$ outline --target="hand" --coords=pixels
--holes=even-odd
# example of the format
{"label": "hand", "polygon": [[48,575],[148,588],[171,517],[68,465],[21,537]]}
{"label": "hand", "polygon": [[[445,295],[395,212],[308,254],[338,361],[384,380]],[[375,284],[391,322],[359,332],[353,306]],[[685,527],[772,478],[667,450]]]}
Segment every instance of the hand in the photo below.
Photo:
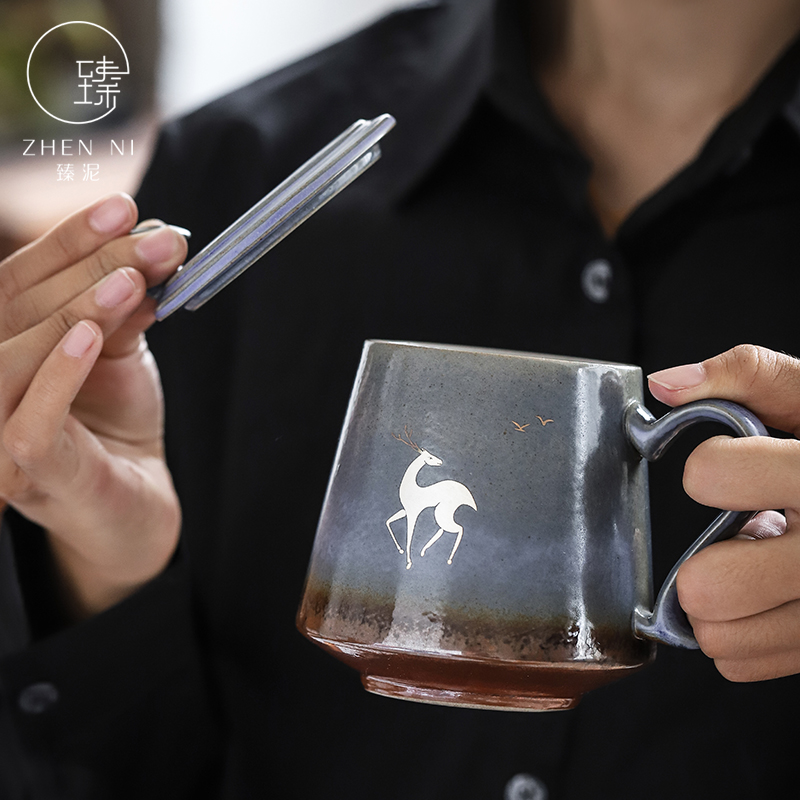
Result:
{"label": "hand", "polygon": [[164,460],[162,443],[163,407],[157,370],[142,333],[154,320],[154,302],[145,296],[146,288],[164,281],[186,257],[186,240],[165,226],[148,233],[126,236],[136,222],[137,208],[127,195],[112,195],[67,218],[47,234],[0,263],[0,498],[46,529],[63,582],[65,599],[73,616],[81,617],[100,611],[126,596],[163,569],[177,545],[181,511]]}
{"label": "hand", "polygon": [[[759,681],[800,672],[800,443],[797,439],[716,437],[701,444],[688,459],[684,475],[684,489],[699,503],[732,510],[783,509],[786,515],[768,510],[754,517],[736,538],[711,545],[687,561],[679,571],[677,581],[678,596],[703,651],[714,659],[719,672],[732,681]],[[649,378],[652,395],[671,406],[713,397],[739,402],[754,412],[765,424],[797,436],[800,432],[800,360],[755,346],[743,345],[699,364],[687,365],[656,373]]]}

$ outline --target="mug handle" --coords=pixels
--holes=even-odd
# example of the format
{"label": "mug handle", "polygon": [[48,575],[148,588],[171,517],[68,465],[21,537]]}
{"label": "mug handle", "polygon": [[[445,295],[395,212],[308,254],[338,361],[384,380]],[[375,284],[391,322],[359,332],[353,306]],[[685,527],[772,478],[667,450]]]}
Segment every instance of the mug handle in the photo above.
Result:
{"label": "mug handle", "polygon": [[[737,436],[764,436],[768,434],[763,424],[748,410],[734,403],[722,400],[706,400],[691,403],[675,408],[658,420],[641,403],[633,402],[626,408],[624,419],[624,428],[629,440],[641,456],[650,462],[659,459],[679,433],[692,424],[699,422],[718,422],[729,426]],[[686,615],[678,602],[676,579],[679,568],[688,558],[714,542],[733,537],[757,512],[753,511],[723,511],[682,556],[670,572],[659,593],[652,611],[638,606],[634,611],[633,627],[635,636],[689,649],[700,649]]]}

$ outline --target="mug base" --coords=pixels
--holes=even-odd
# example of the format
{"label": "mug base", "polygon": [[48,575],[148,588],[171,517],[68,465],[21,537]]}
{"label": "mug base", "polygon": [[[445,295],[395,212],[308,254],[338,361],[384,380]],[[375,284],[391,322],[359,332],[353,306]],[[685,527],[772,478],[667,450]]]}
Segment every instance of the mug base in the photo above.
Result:
{"label": "mug base", "polygon": [[499,694],[434,688],[421,686],[392,679],[367,675],[362,677],[363,688],[372,693],[393,698],[431,704],[478,709],[540,712],[572,709],[577,705],[582,696],[562,698],[550,696],[527,696]]}
{"label": "mug base", "polygon": [[433,704],[497,710],[542,711],[564,710],[575,707],[586,692],[615,681],[640,670],[647,662],[624,664],[613,662],[570,661],[552,662],[493,659],[476,655],[429,653],[402,650],[385,646],[331,640],[303,631],[317,644],[360,673],[363,685],[370,692],[388,697]]}

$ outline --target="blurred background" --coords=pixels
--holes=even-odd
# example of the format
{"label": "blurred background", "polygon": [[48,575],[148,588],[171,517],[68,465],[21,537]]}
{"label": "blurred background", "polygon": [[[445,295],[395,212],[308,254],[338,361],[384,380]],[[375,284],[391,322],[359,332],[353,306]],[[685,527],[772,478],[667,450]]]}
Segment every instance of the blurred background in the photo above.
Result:
{"label": "blurred background", "polygon": [[[413,0],[136,0],[0,0],[0,258],[41,234],[66,214],[114,190],[135,191],[148,160],[158,125],[346,35],[395,8],[412,4]],[[104,119],[90,124],[70,124],[53,119],[34,102],[28,83],[28,59],[36,45],[32,66],[43,72],[36,79],[51,92],[53,100],[36,97],[52,112],[48,103],[65,102],[69,75],[73,84],[68,91],[78,91],[76,59],[101,58],[108,36],[90,42],[93,26],[62,24],[80,20],[104,27],[118,39],[130,61],[130,74],[120,77],[117,108]],[[59,28],[37,44],[44,34],[60,24]],[[91,156],[86,152],[91,139]]]}

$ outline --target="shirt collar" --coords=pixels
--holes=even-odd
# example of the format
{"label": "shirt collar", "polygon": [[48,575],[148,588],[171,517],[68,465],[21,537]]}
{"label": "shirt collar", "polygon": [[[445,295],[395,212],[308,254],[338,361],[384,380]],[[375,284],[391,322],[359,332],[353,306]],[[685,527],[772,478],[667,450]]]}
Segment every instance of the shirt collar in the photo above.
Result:
{"label": "shirt collar", "polygon": [[556,170],[564,173],[571,192],[582,197],[590,165],[554,117],[531,75],[529,0],[430,0],[420,5],[432,11],[417,29],[415,41],[407,43],[398,56],[396,51],[383,62],[392,66],[384,74],[392,76],[393,87],[382,86],[378,91],[391,90],[392,109],[396,109],[398,128],[385,148],[386,162],[382,178],[387,197],[402,197],[418,185],[443,156],[481,97],[487,97],[504,116],[528,130],[540,142],[558,151],[560,157]]}
{"label": "shirt collar", "polygon": [[746,163],[761,137],[772,123],[791,117],[800,82],[800,37],[797,37],[777,59],[745,99],[722,119],[705,143],[697,157],[652,196],[644,200],[622,225],[618,234],[624,236],[639,230],[666,210],[690,196],[722,175],[733,174]]}
{"label": "shirt collar", "polygon": [[[389,196],[403,196],[427,174],[445,153],[481,96],[486,96],[499,113],[522,128],[553,155],[552,164],[570,204],[585,205],[590,164],[555,117],[532,76],[528,0],[429,0],[416,6],[430,9],[425,25],[419,27],[414,42],[406,42],[393,53],[392,82],[391,95],[399,129],[386,144],[385,187]],[[800,38],[791,44],[740,105],[723,118],[696,158],[651,198],[644,201],[623,224],[624,230],[633,219],[643,223],[719,175],[737,166],[771,122],[783,115],[800,131]]]}
{"label": "shirt collar", "polygon": [[[574,207],[586,206],[586,188],[591,166],[570,135],[557,120],[532,75],[533,55],[529,36],[533,30],[528,3],[523,0],[498,0],[492,73],[487,89],[488,96],[495,108],[508,119],[521,127],[552,154],[554,167],[566,200]],[[720,122],[696,158],[651,197],[642,202],[623,225],[623,229],[636,227],[663,212],[665,208],[693,193],[722,173],[729,173],[745,162],[748,154],[770,123],[784,116],[800,134],[800,36],[778,58],[745,99]]]}
{"label": "shirt collar", "polygon": [[399,42],[390,54],[385,52],[373,78],[376,96],[387,97],[390,103],[385,109],[397,117],[397,130],[386,140],[381,178],[387,197],[401,197],[420,181],[438,161],[452,142],[480,96],[490,76],[493,45],[493,16],[495,0],[429,0],[414,7],[427,12],[413,33],[413,40]]}
{"label": "shirt collar", "polygon": [[502,114],[525,129],[546,147],[572,157],[581,157],[570,136],[557,121],[533,76],[532,66],[534,62],[531,38],[534,32],[529,3],[522,0],[498,0],[496,11],[491,72],[486,91],[489,100]]}

